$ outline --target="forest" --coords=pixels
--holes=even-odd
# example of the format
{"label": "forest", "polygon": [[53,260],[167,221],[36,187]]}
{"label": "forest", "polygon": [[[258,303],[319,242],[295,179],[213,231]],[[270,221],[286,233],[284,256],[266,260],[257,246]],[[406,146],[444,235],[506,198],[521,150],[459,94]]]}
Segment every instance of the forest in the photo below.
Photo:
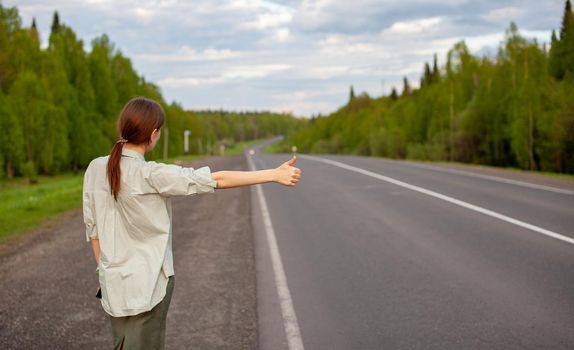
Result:
{"label": "forest", "polygon": [[[93,158],[108,154],[119,136],[116,127],[117,116],[124,104],[132,97],[144,96],[160,102],[166,114],[163,136],[168,132],[168,156],[183,154],[184,130],[191,130],[189,153],[194,154],[216,152],[218,145],[261,138],[292,131],[307,122],[287,114],[264,112],[187,111],[178,103],[165,101],[158,86],[147,80],[134,70],[131,60],[116,49],[106,34],[91,40],[91,50],[86,52],[83,43],[70,27],[61,22],[57,12],[54,13],[47,49],[41,48],[40,34],[34,20],[29,27],[24,27],[16,7],[3,7],[0,2],[0,130],[0,179],[23,176],[32,177],[38,174],[53,175],[67,171],[78,172],[85,168]],[[145,156],[151,161],[163,157],[162,147],[157,147]]]}
{"label": "forest", "polygon": [[560,31],[552,33],[550,46],[542,45],[535,40],[523,37],[514,23],[510,24],[496,55],[480,57],[471,54],[463,41],[456,44],[449,51],[443,65],[439,65],[435,54],[433,63],[425,63],[419,87],[415,89],[405,77],[400,94],[394,87],[388,96],[372,98],[365,93],[355,95],[352,86],[348,103],[330,115],[313,117],[307,126],[286,137],[282,149],[287,152],[293,144],[302,152],[327,153],[343,153],[404,159],[463,162],[549,172],[574,173],[574,18],[570,0],[565,5]]}

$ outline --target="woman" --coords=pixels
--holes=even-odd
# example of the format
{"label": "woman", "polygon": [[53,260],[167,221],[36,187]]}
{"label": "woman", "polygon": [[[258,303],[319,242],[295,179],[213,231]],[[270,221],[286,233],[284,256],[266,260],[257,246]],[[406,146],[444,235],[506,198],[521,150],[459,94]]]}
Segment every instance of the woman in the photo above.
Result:
{"label": "woman", "polygon": [[93,159],[85,172],[83,187],[83,210],[87,241],[91,242],[97,264],[97,270],[100,286],[99,296],[104,310],[110,315],[114,345],[114,349],[164,349],[166,320],[174,284],[172,245],[172,216],[171,197],[214,192],[215,188],[222,189],[271,182],[293,187],[301,177],[301,170],[292,166],[296,160],[296,156],[274,169],[251,171],[222,171],[212,172],[208,165],[197,169],[145,160],[144,154],[153,149],[159,140],[164,119],[164,113],[158,102],[142,97],[138,97],[129,101],[120,113],[117,125],[121,137],[112,149],[110,155]]}

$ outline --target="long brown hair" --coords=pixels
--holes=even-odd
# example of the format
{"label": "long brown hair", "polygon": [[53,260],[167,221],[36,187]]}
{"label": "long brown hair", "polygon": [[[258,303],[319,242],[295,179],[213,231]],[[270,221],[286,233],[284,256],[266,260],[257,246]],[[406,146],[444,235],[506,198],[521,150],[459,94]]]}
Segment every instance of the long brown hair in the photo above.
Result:
{"label": "long brown hair", "polygon": [[123,146],[126,141],[132,144],[138,145],[147,143],[151,143],[151,135],[154,129],[160,129],[163,125],[165,116],[162,108],[160,104],[150,99],[143,97],[135,97],[126,103],[119,115],[117,123],[117,128],[121,139],[114,145],[110,153],[107,166],[107,177],[110,184],[111,193],[117,202],[117,196],[120,190],[120,182],[121,176],[120,163]]}

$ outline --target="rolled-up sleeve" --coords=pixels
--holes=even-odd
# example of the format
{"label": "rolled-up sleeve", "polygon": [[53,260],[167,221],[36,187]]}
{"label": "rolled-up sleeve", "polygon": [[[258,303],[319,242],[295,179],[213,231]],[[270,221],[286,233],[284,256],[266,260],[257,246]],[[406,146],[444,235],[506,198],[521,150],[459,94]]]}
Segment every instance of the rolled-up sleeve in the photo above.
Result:
{"label": "rolled-up sleeve", "polygon": [[88,242],[93,239],[99,239],[99,237],[96,228],[95,219],[95,214],[93,196],[88,188],[90,179],[89,168],[84,175],[83,192],[83,215],[84,221],[86,228],[86,239]]}
{"label": "rolled-up sleeve", "polygon": [[181,196],[198,194],[203,193],[213,193],[218,184],[212,177],[212,173],[210,167],[206,166],[196,169],[189,167],[183,167],[178,165],[159,163],[151,161],[145,176],[146,181],[160,194],[164,196]]}

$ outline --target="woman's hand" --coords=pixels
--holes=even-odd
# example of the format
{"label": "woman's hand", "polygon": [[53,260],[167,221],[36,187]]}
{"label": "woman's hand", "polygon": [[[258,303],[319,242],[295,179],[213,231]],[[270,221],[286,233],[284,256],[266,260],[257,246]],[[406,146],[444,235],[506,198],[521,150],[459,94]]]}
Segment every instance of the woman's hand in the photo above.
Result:
{"label": "woman's hand", "polygon": [[293,157],[275,169],[276,174],[275,178],[275,182],[287,186],[294,186],[298,182],[301,177],[301,170],[293,166],[297,159],[295,155]]}
{"label": "woman's hand", "polygon": [[229,188],[274,182],[287,186],[294,186],[299,180],[301,176],[301,170],[293,166],[296,161],[296,156],[293,156],[292,158],[278,167],[260,170],[246,171],[218,171],[212,173],[212,177],[217,183],[217,189]]}

